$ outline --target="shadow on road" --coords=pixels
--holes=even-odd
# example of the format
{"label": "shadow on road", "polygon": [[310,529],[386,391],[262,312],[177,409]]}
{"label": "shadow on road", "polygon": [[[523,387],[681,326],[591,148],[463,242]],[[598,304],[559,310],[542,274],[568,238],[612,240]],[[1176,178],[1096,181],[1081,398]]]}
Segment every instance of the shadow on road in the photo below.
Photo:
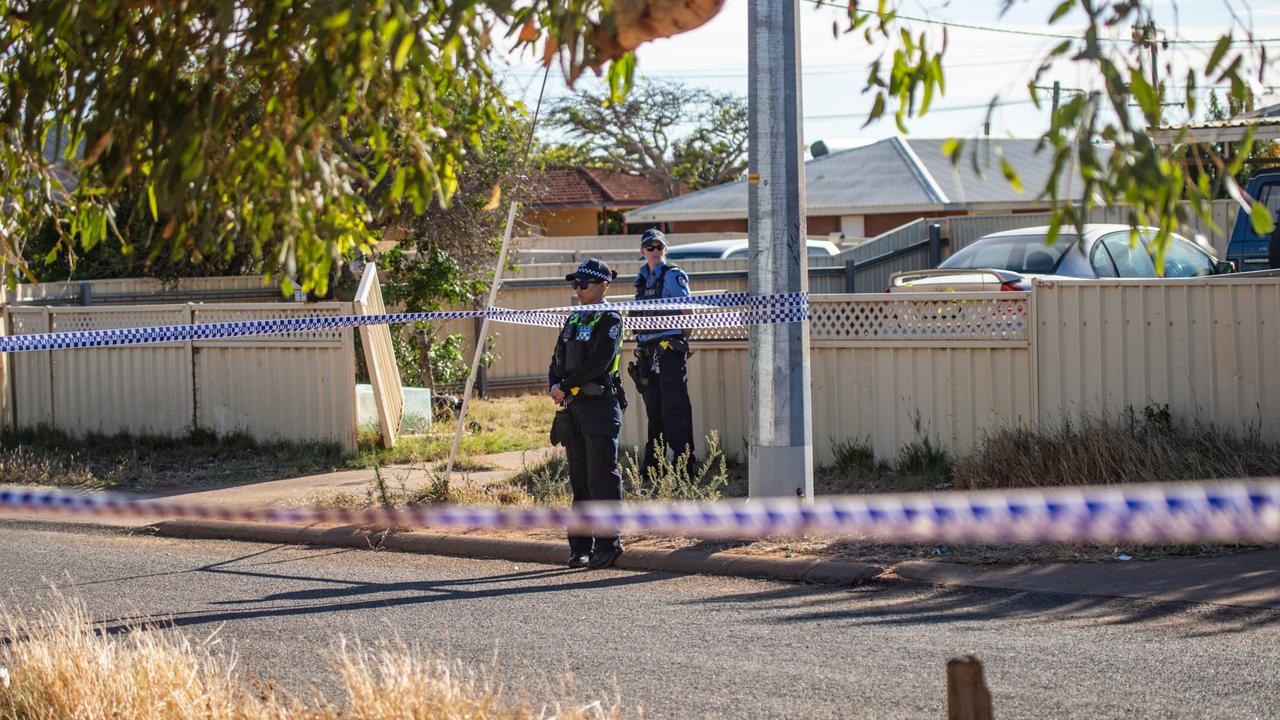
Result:
{"label": "shadow on road", "polygon": [[768,615],[768,621],[781,624],[820,621],[847,621],[854,625],[922,625],[1018,618],[1048,622],[1074,621],[1096,625],[1124,626],[1159,622],[1164,630],[1177,632],[1188,638],[1247,632],[1262,627],[1280,627],[1280,610],[1232,606],[965,587],[937,587],[894,580],[872,581],[854,588],[793,585],[690,602],[701,605],[732,605],[736,613],[746,604]]}
{"label": "shadow on road", "polygon": [[180,627],[258,618],[309,615],[366,609],[421,605],[438,602],[622,587],[669,579],[672,575],[658,572],[601,574],[588,571],[553,567],[469,578],[384,583],[245,569],[314,558],[320,555],[276,561],[239,564],[246,560],[262,556],[287,546],[274,546],[269,549],[186,571],[192,573],[210,573],[268,580],[280,580],[322,586],[271,594],[255,598],[213,602],[227,609],[221,610],[120,617],[101,621],[102,629],[109,633],[121,633],[143,625],[155,625]]}

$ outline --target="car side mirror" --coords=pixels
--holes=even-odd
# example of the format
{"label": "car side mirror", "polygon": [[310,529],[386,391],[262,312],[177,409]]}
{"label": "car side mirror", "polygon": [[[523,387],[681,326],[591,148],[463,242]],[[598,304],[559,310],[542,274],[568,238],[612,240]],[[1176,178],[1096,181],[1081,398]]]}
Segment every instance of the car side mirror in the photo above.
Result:
{"label": "car side mirror", "polygon": [[1234,273],[1236,270],[1234,263],[1226,260],[1220,260],[1215,263],[1214,274],[1227,274]]}

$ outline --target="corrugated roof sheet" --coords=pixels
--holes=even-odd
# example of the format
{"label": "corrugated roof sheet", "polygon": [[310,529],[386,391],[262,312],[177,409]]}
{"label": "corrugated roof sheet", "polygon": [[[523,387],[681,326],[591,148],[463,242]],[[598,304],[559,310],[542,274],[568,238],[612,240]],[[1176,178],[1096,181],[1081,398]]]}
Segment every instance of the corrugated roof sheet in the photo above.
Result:
{"label": "corrugated roof sheet", "polygon": [[[962,209],[973,203],[1035,204],[1036,195],[1050,175],[1051,153],[1035,153],[1036,139],[985,139],[977,142],[980,152],[994,161],[983,169],[983,175],[974,172],[965,149],[965,158],[955,168],[941,152],[945,139],[890,138],[876,143],[815,158],[806,163],[806,211],[812,215],[855,214],[897,211],[906,208],[923,210]],[[684,195],[626,213],[629,221],[731,218],[747,217],[747,182],[742,181]],[[1003,152],[1020,175],[1027,193],[1017,194],[1001,173],[997,151]]]}

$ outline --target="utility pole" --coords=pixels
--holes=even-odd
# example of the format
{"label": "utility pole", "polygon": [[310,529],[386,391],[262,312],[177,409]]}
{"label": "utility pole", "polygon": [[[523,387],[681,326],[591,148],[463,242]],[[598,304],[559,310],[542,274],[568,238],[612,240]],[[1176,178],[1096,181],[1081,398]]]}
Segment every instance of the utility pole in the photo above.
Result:
{"label": "utility pole", "polygon": [[[749,164],[748,168],[750,265],[749,292],[753,295],[808,291],[807,265],[799,45],[799,0],[749,0]],[[749,436],[749,498],[789,496],[813,499],[813,465],[809,331],[808,323],[782,323],[750,326],[750,353],[752,372]]]}
{"label": "utility pole", "polygon": [[1061,85],[1060,81],[1055,80],[1052,87],[1052,113],[1051,118],[1056,118],[1056,114],[1060,105]]}
{"label": "utility pole", "polygon": [[1147,26],[1151,66],[1151,83],[1153,92],[1156,94],[1157,105],[1158,121],[1162,123],[1163,107],[1163,93],[1160,86],[1158,68],[1158,43],[1154,21],[1150,21]]}

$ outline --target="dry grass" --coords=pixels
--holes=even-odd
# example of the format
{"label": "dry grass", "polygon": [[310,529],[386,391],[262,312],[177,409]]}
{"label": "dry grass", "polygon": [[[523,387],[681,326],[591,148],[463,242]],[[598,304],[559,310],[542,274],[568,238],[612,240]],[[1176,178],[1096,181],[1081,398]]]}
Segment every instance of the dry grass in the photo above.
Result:
{"label": "dry grass", "polygon": [[[541,448],[548,445],[550,427],[555,407],[544,393],[476,400],[469,402],[467,424],[460,446],[460,454],[472,456]],[[382,448],[376,431],[363,431],[360,438],[361,452],[349,463],[353,467],[373,467],[381,465],[431,462],[447,458],[456,428],[456,421],[448,414],[437,418],[430,435],[401,437],[395,449]]]}
{"label": "dry grass", "polygon": [[336,492],[311,494],[302,504],[309,507],[332,508],[368,508],[379,507],[390,508],[417,505],[526,505],[533,501],[523,489],[510,483],[481,484],[464,479],[446,484],[442,474],[432,472],[426,481],[410,488],[407,474],[376,468],[374,476],[362,492]]}
{"label": "dry grass", "polygon": [[1207,425],[1175,422],[1163,405],[1110,418],[1093,417],[1041,431],[1006,430],[990,435],[972,455],[956,460],[952,465],[956,488],[964,489],[1111,484],[1252,477],[1280,475],[1280,448],[1263,442],[1254,432],[1235,437]]}
{"label": "dry grass", "polygon": [[214,652],[215,641],[194,642],[175,631],[139,626],[113,635],[94,629],[90,613],[81,602],[56,598],[38,610],[25,612],[0,605],[0,628],[7,642],[0,649],[0,667],[6,668],[10,682],[0,685],[0,718],[19,720],[61,720],[71,718],[115,718],[181,720],[264,720],[342,718],[353,720],[385,720],[404,718],[461,718],[517,720],[554,717],[575,720],[618,718],[623,714],[617,701],[580,702],[572,699],[537,701],[502,688],[488,672],[393,642],[371,651],[355,643],[342,645],[331,658],[339,676],[338,694],[346,696],[341,707],[316,694],[304,700],[276,690],[268,683],[243,680],[234,670],[234,661]]}
{"label": "dry grass", "polygon": [[330,443],[259,443],[244,435],[217,437],[207,431],[176,438],[121,435],[72,438],[58,431],[39,429],[0,434],[0,483],[45,485],[78,488],[103,488],[137,491],[223,485],[290,477],[332,469],[343,464],[340,448]]}
{"label": "dry grass", "polygon": [[23,485],[39,485],[81,488],[108,487],[115,485],[113,473],[96,474],[91,466],[73,453],[64,456],[53,454],[27,446],[0,448],[0,482]]}

